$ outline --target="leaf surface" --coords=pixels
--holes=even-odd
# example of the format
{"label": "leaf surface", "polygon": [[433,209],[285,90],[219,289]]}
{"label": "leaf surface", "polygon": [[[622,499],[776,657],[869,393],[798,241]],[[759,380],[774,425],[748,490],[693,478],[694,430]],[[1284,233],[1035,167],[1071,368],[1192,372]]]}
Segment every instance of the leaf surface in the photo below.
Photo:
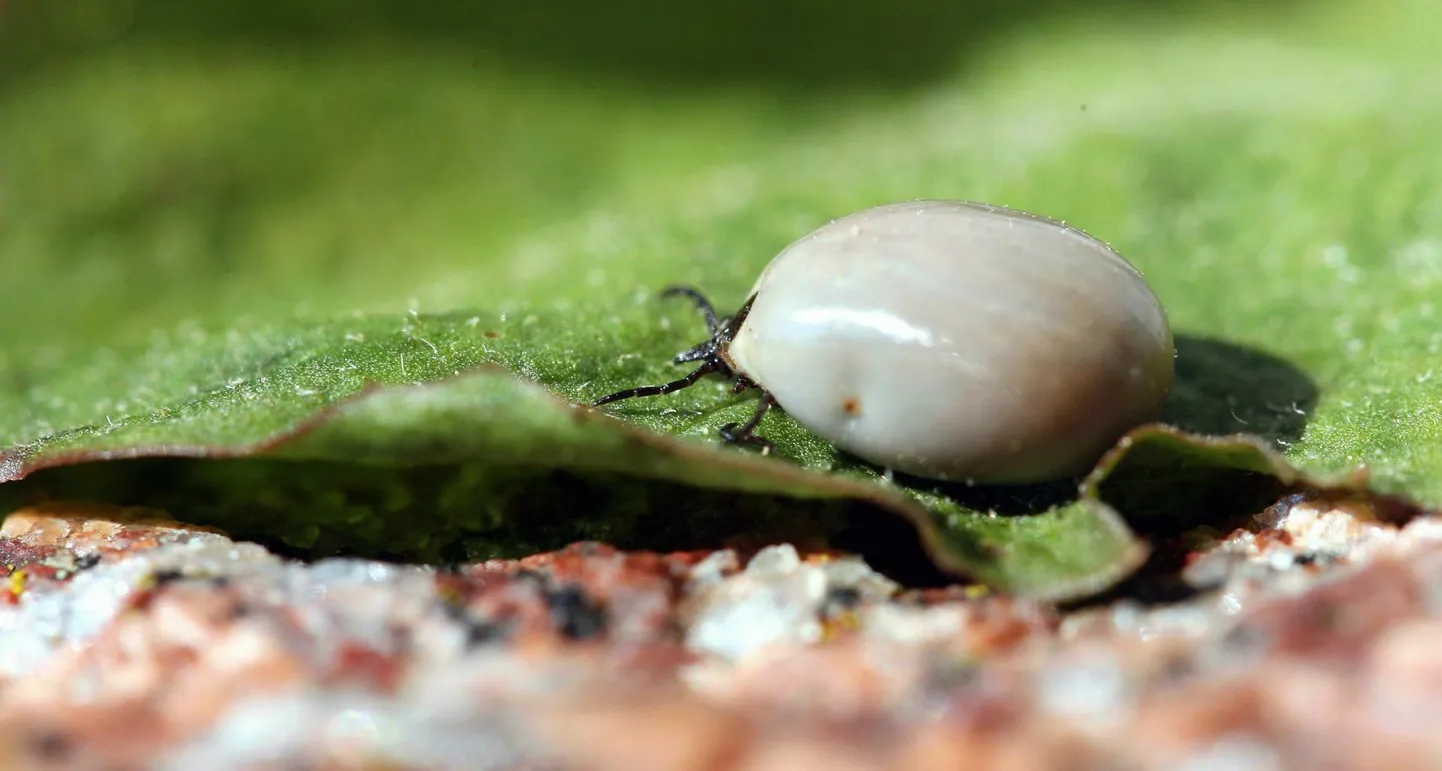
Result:
{"label": "leaf surface", "polygon": [[[52,494],[160,498],[174,513],[272,533],[292,543],[435,556],[453,542],[490,554],[572,536],[633,538],[657,527],[656,515],[743,532],[803,511],[829,533],[845,528],[847,500],[916,522],[935,561],[1010,590],[1057,598],[1103,590],[1146,558],[1145,536],[1248,507],[1293,484],[1327,483],[1365,466],[1373,490],[1442,505],[1442,342],[1436,298],[1442,279],[1442,120],[1430,32],[1441,31],[1425,3],[1392,3],[1384,12],[1359,1],[1249,12],[1177,10],[1171,23],[1099,9],[981,41],[954,69],[903,93],[833,85],[821,91],[645,82],[629,75],[531,67],[452,46],[340,37],[296,55],[243,44],[214,49],[144,34],[6,82],[0,92],[0,324],[0,477],[25,482],[0,488],[20,500],[41,485]],[[1187,434],[1141,431],[1083,487],[970,490],[895,479],[840,455],[780,413],[766,422],[782,458],[757,458],[714,445],[718,426],[748,417],[752,403],[717,384],[614,407],[615,420],[570,406],[617,389],[677,377],[669,358],[704,332],[693,310],[654,299],[662,285],[689,282],[734,308],[766,262],[789,242],[833,217],[881,202],[928,197],[987,200],[1062,218],[1110,242],[1146,273],[1178,331],[1178,384],[1162,419]],[[76,461],[163,456],[196,458],[117,471],[64,472]],[[1250,435],[1231,445],[1190,435]]]}

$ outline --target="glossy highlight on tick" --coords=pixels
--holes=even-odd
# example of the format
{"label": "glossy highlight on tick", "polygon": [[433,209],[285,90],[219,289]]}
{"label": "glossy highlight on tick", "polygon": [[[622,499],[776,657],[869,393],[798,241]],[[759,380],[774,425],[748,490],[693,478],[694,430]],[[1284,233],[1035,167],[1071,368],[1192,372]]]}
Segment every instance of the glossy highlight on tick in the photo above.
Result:
{"label": "glossy highlight on tick", "polygon": [[920,477],[981,483],[1047,482],[1083,473],[1126,431],[1156,416],[1173,385],[1175,348],[1166,313],[1138,271],[1106,244],[1069,225],[1037,215],[980,203],[929,200],[883,205],[831,221],[787,247],[765,268],[738,313],[722,319],[698,289],[672,286],[663,295],[689,297],[704,315],[711,337],[674,358],[677,364],[700,362],[689,374],[672,382],[629,389],[596,400],[594,407],[629,398],[670,394],[714,373],[733,380],[733,392],[761,391],[756,411],[746,423],[721,428],[725,441],[771,447],[756,431],[773,405],[834,446],[873,464]]}

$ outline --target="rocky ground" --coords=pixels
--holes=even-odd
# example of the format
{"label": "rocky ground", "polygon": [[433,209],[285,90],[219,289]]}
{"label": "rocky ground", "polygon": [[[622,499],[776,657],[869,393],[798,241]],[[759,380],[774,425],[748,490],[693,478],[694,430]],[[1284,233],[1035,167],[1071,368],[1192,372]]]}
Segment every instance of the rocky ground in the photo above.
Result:
{"label": "rocky ground", "polygon": [[1399,526],[1383,522],[1366,502],[1298,495],[1262,512],[1244,529],[1192,544],[1184,562],[1187,590],[1145,604],[1124,595],[1070,610],[1031,604],[968,587],[906,592],[853,557],[774,546],[753,553],[630,553],[590,543],[521,560],[428,569],[349,559],[304,564],[149,512],[54,504],[13,513],[0,534],[6,582],[0,597],[0,765],[30,769],[432,769],[728,771],[732,769],[1184,769],[1188,771],[1442,767],[1442,518],[1419,516]]}

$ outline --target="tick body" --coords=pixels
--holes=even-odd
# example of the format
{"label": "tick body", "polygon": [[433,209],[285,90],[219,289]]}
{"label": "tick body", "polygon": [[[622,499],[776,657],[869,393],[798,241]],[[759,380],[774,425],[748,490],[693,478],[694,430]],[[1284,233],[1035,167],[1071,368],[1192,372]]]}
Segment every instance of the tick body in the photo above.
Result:
{"label": "tick body", "polygon": [[[703,362],[697,372],[672,384],[618,393],[597,402],[675,390],[713,372],[736,379],[738,391],[754,386],[764,391],[754,421],[722,430],[731,440],[749,440],[769,404],[776,404],[817,435],[857,457],[897,471],[930,478],[987,483],[1039,482],[1083,473],[1127,430],[1156,416],[1170,389],[1174,370],[1173,339],[1164,310],[1138,271],[1101,241],[1057,221],[1001,207],[954,201],[918,201],[881,206],[834,220],[787,247],[763,270],[740,313],[712,324],[712,339],[676,359]],[[709,304],[692,290],[671,290],[692,294],[712,318]]]}

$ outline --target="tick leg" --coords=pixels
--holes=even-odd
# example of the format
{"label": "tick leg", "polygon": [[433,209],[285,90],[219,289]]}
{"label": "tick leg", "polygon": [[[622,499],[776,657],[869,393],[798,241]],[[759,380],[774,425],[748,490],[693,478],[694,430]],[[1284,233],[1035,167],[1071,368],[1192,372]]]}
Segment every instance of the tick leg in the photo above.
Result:
{"label": "tick leg", "polygon": [[708,362],[684,377],[666,384],[637,387],[617,392],[597,400],[590,405],[597,407],[613,402],[631,398],[666,394],[683,389],[695,384],[701,377],[712,372],[716,371],[716,367]]}
{"label": "tick leg", "polygon": [[748,377],[744,375],[738,375],[735,380],[732,387],[732,394],[739,394],[746,390],[758,387],[757,384]]}
{"label": "tick leg", "polygon": [[681,364],[694,361],[706,360],[714,355],[717,347],[714,340],[708,340],[692,348],[677,354],[673,359],[673,363],[677,364]]}
{"label": "tick leg", "polygon": [[773,397],[768,393],[762,392],[756,409],[752,417],[743,425],[739,426],[735,423],[730,423],[721,427],[720,434],[723,440],[732,444],[746,444],[760,447],[764,455],[776,449],[774,443],[755,434],[765,414],[775,402]]}
{"label": "tick leg", "polygon": [[661,293],[662,299],[677,296],[684,296],[693,300],[697,307],[704,315],[710,333],[714,335],[717,331],[719,326],[718,318],[715,309],[708,299],[698,290],[692,287],[679,285],[666,287]]}

